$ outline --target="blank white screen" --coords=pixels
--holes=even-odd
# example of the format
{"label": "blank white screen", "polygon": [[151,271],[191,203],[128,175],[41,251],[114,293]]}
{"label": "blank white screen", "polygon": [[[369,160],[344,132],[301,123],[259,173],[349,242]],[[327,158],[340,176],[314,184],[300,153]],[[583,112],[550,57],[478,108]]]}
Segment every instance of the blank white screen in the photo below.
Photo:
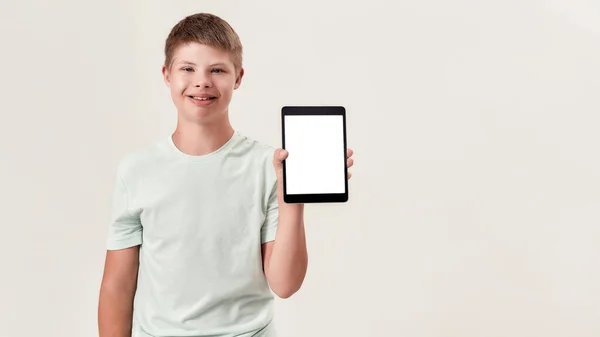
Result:
{"label": "blank white screen", "polygon": [[285,130],[285,148],[290,153],[286,161],[286,174],[287,194],[316,194],[345,193],[345,165],[346,155],[344,151],[343,124],[343,116],[339,115],[326,116],[304,115],[286,115],[284,120]]}

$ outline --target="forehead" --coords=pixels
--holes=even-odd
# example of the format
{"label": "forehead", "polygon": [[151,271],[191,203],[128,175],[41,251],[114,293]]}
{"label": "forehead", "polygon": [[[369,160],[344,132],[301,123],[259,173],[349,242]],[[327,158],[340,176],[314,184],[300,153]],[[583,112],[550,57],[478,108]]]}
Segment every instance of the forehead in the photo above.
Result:
{"label": "forehead", "polygon": [[173,55],[173,64],[190,62],[199,65],[208,65],[216,63],[224,63],[233,66],[229,52],[207,45],[194,42],[183,44],[176,48]]}

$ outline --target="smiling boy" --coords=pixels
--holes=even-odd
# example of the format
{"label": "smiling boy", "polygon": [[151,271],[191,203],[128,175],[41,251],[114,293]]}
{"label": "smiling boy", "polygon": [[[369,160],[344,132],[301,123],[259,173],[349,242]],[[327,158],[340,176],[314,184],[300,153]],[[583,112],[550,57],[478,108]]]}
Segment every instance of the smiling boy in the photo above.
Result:
{"label": "smiling boy", "polygon": [[[224,337],[276,336],[273,324],[273,293],[287,299],[301,288],[307,269],[307,257],[302,204],[286,204],[282,198],[282,162],[287,156],[286,151],[261,144],[235,131],[229,121],[229,106],[234,90],[239,88],[244,72],[242,65],[242,47],[237,35],[227,22],[212,14],[196,14],[187,17],[174,26],[166,41],[163,74],[177,112],[177,127],[171,135],[125,157],[118,167],[112,218],[109,228],[106,259],[99,300],[98,319],[100,337],[118,337],[201,336]],[[352,166],[351,150],[348,151],[348,167]]]}

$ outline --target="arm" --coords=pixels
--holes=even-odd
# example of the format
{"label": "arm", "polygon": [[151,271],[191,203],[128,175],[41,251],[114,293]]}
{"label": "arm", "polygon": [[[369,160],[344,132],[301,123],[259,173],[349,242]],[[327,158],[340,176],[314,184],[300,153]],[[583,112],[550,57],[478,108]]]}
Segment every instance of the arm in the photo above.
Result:
{"label": "arm", "polygon": [[279,148],[275,153],[273,161],[277,180],[270,202],[277,208],[277,229],[274,241],[263,243],[262,247],[264,272],[271,289],[281,298],[288,298],[299,290],[305,278],[308,262],[304,223],[304,204],[288,204],[283,201],[282,162],[288,155]]}
{"label": "arm", "polygon": [[[276,240],[262,244],[263,258],[263,262],[265,274],[271,288],[280,298],[287,298],[291,296],[299,290],[304,280],[307,271],[308,259],[303,218],[303,211],[304,205],[293,204],[285,204],[283,200],[279,200],[279,219]],[[278,193],[279,197],[283,194]]]}
{"label": "arm", "polygon": [[[281,298],[288,298],[300,289],[306,274],[308,262],[304,223],[304,204],[287,204],[283,199],[283,161],[289,156],[286,150],[278,149],[275,153],[273,163],[276,172],[277,180],[276,194],[277,194],[278,222],[276,235],[274,241],[262,243],[263,266],[265,275],[272,290]],[[354,162],[352,158],[353,153],[352,149],[347,149],[347,168],[352,167]],[[352,174],[348,172],[348,180]]]}
{"label": "arm", "polygon": [[107,251],[103,277],[101,285],[98,312],[99,337],[130,337],[132,329],[133,305],[133,301],[137,285],[137,281],[139,257],[139,246],[140,245],[120,250],[111,250]]}

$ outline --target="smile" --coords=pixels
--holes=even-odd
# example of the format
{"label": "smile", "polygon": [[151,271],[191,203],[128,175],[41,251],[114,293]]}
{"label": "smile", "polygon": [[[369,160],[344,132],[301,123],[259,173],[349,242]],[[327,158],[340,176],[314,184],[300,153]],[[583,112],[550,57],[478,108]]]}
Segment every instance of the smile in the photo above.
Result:
{"label": "smile", "polygon": [[204,101],[209,100],[213,100],[217,98],[213,96],[209,97],[203,97],[191,96],[187,96],[195,100]]}

